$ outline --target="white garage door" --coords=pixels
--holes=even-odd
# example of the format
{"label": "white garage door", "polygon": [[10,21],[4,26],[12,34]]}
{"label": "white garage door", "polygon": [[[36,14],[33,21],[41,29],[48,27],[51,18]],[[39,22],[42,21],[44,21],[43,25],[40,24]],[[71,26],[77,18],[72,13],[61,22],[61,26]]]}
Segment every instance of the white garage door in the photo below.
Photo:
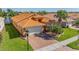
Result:
{"label": "white garage door", "polygon": [[29,28],[28,31],[29,31],[29,35],[36,34],[42,32],[42,27],[32,27],[34,28]]}

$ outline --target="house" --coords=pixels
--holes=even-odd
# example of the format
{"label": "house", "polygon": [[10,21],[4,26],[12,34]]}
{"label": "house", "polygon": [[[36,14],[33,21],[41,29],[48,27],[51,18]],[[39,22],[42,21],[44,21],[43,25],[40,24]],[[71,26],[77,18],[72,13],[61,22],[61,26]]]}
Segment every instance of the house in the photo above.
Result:
{"label": "house", "polygon": [[10,24],[11,22],[11,18],[10,17],[6,17],[4,21],[6,25],[7,24]]}
{"label": "house", "polygon": [[49,21],[50,19],[47,18],[39,15],[38,14],[26,13],[22,13],[13,17],[12,18],[12,23],[14,26],[19,32],[21,34],[24,36],[26,36],[26,32],[28,31],[29,35],[30,35],[42,32],[44,28],[45,25],[46,27],[46,25]]}
{"label": "house", "polygon": [[0,17],[0,31],[1,33],[4,28],[4,18]]}

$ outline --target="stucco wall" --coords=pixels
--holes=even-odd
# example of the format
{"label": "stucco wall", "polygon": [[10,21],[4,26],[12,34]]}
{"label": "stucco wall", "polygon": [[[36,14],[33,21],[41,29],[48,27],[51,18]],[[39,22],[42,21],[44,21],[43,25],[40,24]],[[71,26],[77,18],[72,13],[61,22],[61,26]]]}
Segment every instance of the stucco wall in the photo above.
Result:
{"label": "stucco wall", "polygon": [[3,29],[4,27],[4,18],[0,17],[0,33]]}

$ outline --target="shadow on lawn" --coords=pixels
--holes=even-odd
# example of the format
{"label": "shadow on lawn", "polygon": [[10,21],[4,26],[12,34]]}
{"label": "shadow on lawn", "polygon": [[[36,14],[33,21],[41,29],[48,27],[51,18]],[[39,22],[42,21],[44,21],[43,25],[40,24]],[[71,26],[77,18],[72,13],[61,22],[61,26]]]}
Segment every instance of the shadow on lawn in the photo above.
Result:
{"label": "shadow on lawn", "polygon": [[18,37],[19,37],[19,33],[17,31],[13,26],[12,24],[6,24],[5,27],[6,30],[9,34],[9,38],[12,39]]}

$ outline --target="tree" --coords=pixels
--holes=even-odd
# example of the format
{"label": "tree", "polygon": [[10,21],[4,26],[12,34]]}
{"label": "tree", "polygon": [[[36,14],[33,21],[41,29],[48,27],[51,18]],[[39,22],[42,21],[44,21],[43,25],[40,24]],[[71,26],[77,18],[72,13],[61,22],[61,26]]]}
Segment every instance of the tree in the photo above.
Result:
{"label": "tree", "polygon": [[0,9],[0,17],[2,17],[3,16],[2,9]]}
{"label": "tree", "polygon": [[7,12],[3,11],[3,16],[2,17],[6,18]]}
{"label": "tree", "polygon": [[1,9],[0,10],[0,17],[2,17],[6,18],[8,15],[8,17],[12,17],[18,14],[18,12],[14,11],[11,9],[7,9],[7,12],[6,12]]}
{"label": "tree", "polygon": [[38,12],[37,13],[37,14],[44,15],[48,13],[49,12],[44,11],[40,11]]}
{"label": "tree", "polygon": [[57,13],[57,17],[59,18],[58,21],[61,22],[63,18],[64,21],[65,19],[66,21],[66,19],[68,15],[68,13],[64,10],[58,10]]}
{"label": "tree", "polygon": [[63,32],[63,28],[58,24],[50,24],[52,25],[48,26],[48,31],[59,34]]}
{"label": "tree", "polygon": [[79,19],[77,19],[74,23],[74,25],[79,25]]}
{"label": "tree", "polygon": [[18,14],[17,12],[12,10],[13,9],[7,9],[7,15],[8,17],[12,17]]}
{"label": "tree", "polygon": [[0,10],[0,17],[5,17],[6,16],[6,12],[1,9]]}

